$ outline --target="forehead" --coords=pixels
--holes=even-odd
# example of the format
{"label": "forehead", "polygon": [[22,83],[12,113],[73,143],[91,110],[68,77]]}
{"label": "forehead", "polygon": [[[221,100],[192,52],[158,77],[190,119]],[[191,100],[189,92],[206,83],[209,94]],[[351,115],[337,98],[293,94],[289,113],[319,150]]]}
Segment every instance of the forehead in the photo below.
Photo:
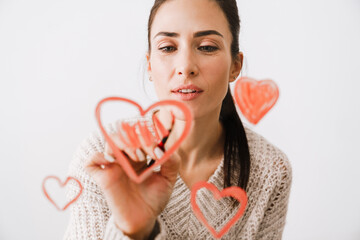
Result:
{"label": "forehead", "polygon": [[215,1],[211,0],[171,0],[166,2],[158,9],[151,28],[151,39],[159,31],[177,32],[181,35],[183,34],[206,30],[215,30],[221,33],[226,38],[231,38],[231,35],[226,17],[221,9]]}

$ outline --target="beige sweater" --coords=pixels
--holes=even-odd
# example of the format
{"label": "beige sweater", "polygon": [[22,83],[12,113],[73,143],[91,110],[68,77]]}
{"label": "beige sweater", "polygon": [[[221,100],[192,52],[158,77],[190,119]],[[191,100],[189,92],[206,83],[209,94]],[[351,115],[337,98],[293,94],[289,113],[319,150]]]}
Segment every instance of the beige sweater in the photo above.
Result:
{"label": "beige sweater", "polygon": [[[291,166],[285,154],[262,137],[246,127],[246,132],[250,151],[251,163],[250,175],[247,192],[248,198],[248,204],[244,214],[222,239],[252,239],[261,240],[281,239],[285,223],[292,178]],[[80,180],[84,188],[82,195],[71,208],[71,218],[64,239],[69,240],[96,239],[112,240],[119,239],[128,239],[113,223],[110,211],[101,190],[94,180],[84,171],[84,166],[94,152],[104,152],[104,141],[101,135],[96,133],[87,138],[80,146],[70,166],[70,175]],[[190,203],[190,191],[179,175],[168,204],[158,219],[160,226],[160,233],[155,239],[214,239],[208,230],[198,220],[192,211]],[[226,198],[220,201],[213,200],[212,193],[202,188],[197,195],[197,203],[211,225],[218,231],[226,224],[236,212],[237,208]],[[223,160],[209,180],[220,190],[223,189]],[[77,185],[69,185],[68,190],[68,198],[72,198],[78,190]]]}

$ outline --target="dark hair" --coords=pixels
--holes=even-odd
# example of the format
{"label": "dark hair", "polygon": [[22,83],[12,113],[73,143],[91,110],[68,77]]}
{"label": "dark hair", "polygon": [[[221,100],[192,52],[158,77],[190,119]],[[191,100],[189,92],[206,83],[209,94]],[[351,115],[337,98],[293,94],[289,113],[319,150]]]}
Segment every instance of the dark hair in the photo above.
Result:
{"label": "dark hair", "polygon": [[[223,101],[220,116],[220,120],[224,126],[225,132],[224,157],[224,187],[231,186],[231,176],[236,175],[236,171],[240,171],[239,177],[237,183],[238,186],[246,190],[249,179],[250,169],[250,156],[248,144],[244,127],[237,113],[229,86],[227,93]],[[238,60],[239,46],[239,42],[240,20],[236,0],[212,0],[217,3],[224,13],[228,22],[230,31],[232,35],[231,52],[233,60]],[[152,24],[156,14],[161,5],[168,0],[155,0],[153,7],[152,7],[148,21],[148,49],[151,51],[150,37]]]}

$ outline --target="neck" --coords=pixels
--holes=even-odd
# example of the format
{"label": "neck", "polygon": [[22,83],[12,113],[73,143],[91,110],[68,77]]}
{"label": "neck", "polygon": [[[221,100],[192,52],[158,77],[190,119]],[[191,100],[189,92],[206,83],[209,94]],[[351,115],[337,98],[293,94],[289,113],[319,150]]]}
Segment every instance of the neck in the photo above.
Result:
{"label": "neck", "polygon": [[[222,124],[219,120],[219,112],[210,116],[206,116],[199,118],[193,120],[192,129],[175,154],[178,154],[181,159],[181,168],[186,171],[194,169],[202,164],[218,160],[222,157],[225,138],[225,135]],[[185,122],[181,120],[175,120],[175,123],[167,145],[170,146],[180,137],[184,128]]]}

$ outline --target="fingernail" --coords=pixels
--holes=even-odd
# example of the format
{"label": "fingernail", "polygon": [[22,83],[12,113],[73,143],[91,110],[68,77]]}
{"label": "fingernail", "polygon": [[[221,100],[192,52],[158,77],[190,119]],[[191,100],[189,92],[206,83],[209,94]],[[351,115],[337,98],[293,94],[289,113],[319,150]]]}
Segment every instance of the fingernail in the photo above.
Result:
{"label": "fingernail", "polygon": [[157,166],[153,169],[153,172],[160,172],[161,168],[161,165]]}
{"label": "fingernail", "polygon": [[104,152],[109,153],[107,154],[112,154],[113,152],[111,146],[110,148],[108,144],[105,144],[105,147]]}
{"label": "fingernail", "polygon": [[144,161],[146,159],[144,154],[138,147],[136,150],[136,154],[138,158],[140,161]]}
{"label": "fingernail", "polygon": [[150,163],[152,159],[150,155],[148,155],[146,156],[147,164],[148,166],[149,164]]}
{"label": "fingernail", "polygon": [[104,156],[104,157],[108,162],[112,163],[115,162],[115,159],[107,153],[105,151]]}
{"label": "fingernail", "polygon": [[164,152],[158,147],[157,146],[154,150],[154,153],[158,160],[159,159],[164,155]]}

